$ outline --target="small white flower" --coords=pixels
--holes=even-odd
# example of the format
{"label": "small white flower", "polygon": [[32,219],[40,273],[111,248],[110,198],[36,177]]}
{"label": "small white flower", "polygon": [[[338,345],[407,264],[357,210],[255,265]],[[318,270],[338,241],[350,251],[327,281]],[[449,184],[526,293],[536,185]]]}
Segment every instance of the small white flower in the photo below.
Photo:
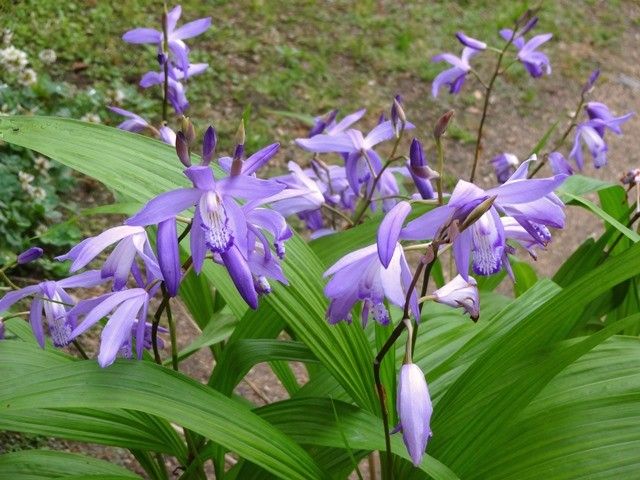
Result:
{"label": "small white flower", "polygon": [[51,162],[46,158],[41,156],[37,156],[34,161],[35,167],[41,174],[46,174],[51,167]]}
{"label": "small white flower", "polygon": [[41,51],[40,52],[38,56],[41,61],[46,64],[52,64],[56,62],[57,58],[56,52],[52,49],[45,49]]}
{"label": "small white flower", "polygon": [[30,86],[34,85],[37,81],[37,75],[35,71],[31,68],[27,68],[23,70],[18,74],[18,81],[21,85],[26,86]]}
{"label": "small white flower", "polygon": [[18,49],[15,46],[11,45],[4,49],[0,49],[0,63],[11,73],[18,73],[24,69],[28,63],[27,53]]}
{"label": "small white flower", "polygon": [[20,182],[22,190],[28,191],[29,188],[34,179],[34,176],[28,173],[19,170],[18,174],[18,178]]}

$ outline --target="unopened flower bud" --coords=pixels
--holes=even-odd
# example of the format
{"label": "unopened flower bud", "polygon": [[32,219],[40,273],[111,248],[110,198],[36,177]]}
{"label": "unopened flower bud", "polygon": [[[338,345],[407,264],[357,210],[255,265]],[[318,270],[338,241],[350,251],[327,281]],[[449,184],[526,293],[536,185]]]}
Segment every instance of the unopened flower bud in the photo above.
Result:
{"label": "unopened flower bud", "polygon": [[43,249],[39,247],[32,247],[18,255],[17,259],[17,263],[21,265],[26,264],[33,261],[38,259],[38,258],[42,257],[43,253]]}
{"label": "unopened flower bud", "polygon": [[594,86],[600,75],[600,70],[601,69],[597,68],[596,69],[592,71],[589,77],[589,78],[583,87],[582,91],[582,95],[584,95],[590,91],[591,91]]}
{"label": "unopened flower bud", "polygon": [[489,197],[476,206],[469,214],[464,220],[460,227],[460,231],[463,231],[474,223],[488,211],[493,205],[497,197],[496,195]]}
{"label": "unopened flower bud", "polygon": [[210,163],[217,144],[217,137],[215,128],[213,126],[209,126],[205,132],[203,140],[202,159],[201,165],[209,165]]}
{"label": "unopened flower bud", "polygon": [[391,120],[396,136],[399,136],[400,132],[404,129],[407,119],[401,103],[403,98],[399,95],[396,95],[394,98],[391,110]]}
{"label": "unopened flower bud", "polygon": [[433,179],[439,177],[438,173],[429,167],[425,157],[421,142],[418,139],[414,138],[410,146],[410,172],[411,174],[423,179]]}
{"label": "unopened flower bud", "polygon": [[435,125],[433,133],[434,133],[434,137],[437,141],[443,136],[447,129],[452,118],[453,118],[455,111],[450,109],[449,111],[442,115],[438,120]]}
{"label": "unopened flower bud", "polygon": [[408,363],[401,367],[398,384],[397,403],[397,411],[400,424],[399,428],[402,432],[404,442],[414,465],[418,466],[421,462],[425,452],[428,440],[432,435],[430,424],[433,408],[424,374],[416,364]]}
{"label": "unopened flower bud", "polygon": [[179,158],[182,163],[185,167],[190,167],[191,163],[188,142],[183,131],[179,131],[176,135],[176,151]]}
{"label": "unopened flower bud", "polygon": [[457,275],[455,278],[433,293],[435,301],[455,308],[460,307],[464,309],[470,316],[473,321],[477,321],[479,314],[479,293],[477,287],[477,283],[473,277],[469,277],[467,282],[461,275]]}
{"label": "unopened flower bud", "polygon": [[196,138],[195,128],[189,117],[182,116],[182,123],[181,128],[187,141],[189,145],[193,144]]}
{"label": "unopened flower bud", "polygon": [[231,168],[230,175],[233,176],[239,175],[242,171],[242,163],[244,155],[244,144],[246,139],[245,137],[244,120],[242,120],[236,133],[236,145],[235,149]]}

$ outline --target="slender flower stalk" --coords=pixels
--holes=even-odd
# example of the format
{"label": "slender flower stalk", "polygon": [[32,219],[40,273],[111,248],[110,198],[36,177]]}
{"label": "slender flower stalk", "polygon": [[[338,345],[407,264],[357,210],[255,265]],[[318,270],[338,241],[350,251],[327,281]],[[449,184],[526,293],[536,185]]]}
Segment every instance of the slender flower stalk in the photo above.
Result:
{"label": "slender flower stalk", "polygon": [[505,54],[510,46],[514,42],[515,34],[515,28],[511,36],[507,41],[500,52],[491,78],[486,87],[482,113],[476,137],[476,141],[474,153],[474,157],[469,182],[473,183],[476,175],[476,171],[480,155],[483,131],[488,111],[488,108],[492,91],[496,80],[500,73],[500,69]]}

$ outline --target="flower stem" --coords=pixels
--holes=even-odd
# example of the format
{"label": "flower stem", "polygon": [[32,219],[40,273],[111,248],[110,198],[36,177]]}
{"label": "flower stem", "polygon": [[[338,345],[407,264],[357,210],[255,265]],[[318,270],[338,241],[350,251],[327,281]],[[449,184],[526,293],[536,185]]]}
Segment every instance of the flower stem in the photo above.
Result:
{"label": "flower stem", "polygon": [[332,206],[325,203],[324,203],[320,206],[328,211],[338,216],[347,222],[349,226],[350,227],[354,225],[353,221],[349,217],[339,210]]}
{"label": "flower stem", "polygon": [[478,129],[474,155],[474,160],[470,177],[470,183],[474,181],[481,148],[483,130],[488,110],[488,108],[493,87],[497,78],[501,74],[500,68],[505,54],[507,50],[512,43],[514,38],[517,26],[513,30],[512,36],[500,52],[497,60],[494,72],[486,88],[486,90],[482,114]]}
{"label": "flower stem", "polygon": [[[437,253],[439,246],[439,240],[433,242],[428,248],[432,248],[434,253],[432,258],[426,263],[422,260],[418,265],[412,279],[406,295],[403,311],[403,318],[394,329],[385,343],[375,357],[373,365],[375,383],[381,410],[385,438],[386,458],[382,471],[384,479],[392,479],[392,466],[393,458],[391,450],[391,440],[389,426],[389,419],[386,401],[385,390],[381,380],[380,373],[381,364],[389,350],[397,340],[407,326],[406,322],[410,322],[410,317],[409,313],[412,294],[423,271],[428,275],[431,270],[433,264],[437,258]],[[411,334],[411,339],[408,340],[412,352],[415,343],[415,336]],[[422,288],[426,290],[424,283]]]}
{"label": "flower stem", "polygon": [[162,54],[163,58],[163,70],[164,74],[163,89],[162,120],[164,126],[167,121],[169,76],[169,61],[168,57],[169,53],[168,43],[167,10],[165,3],[164,10],[164,14],[162,20],[163,42],[163,50]]}
{"label": "flower stem", "polygon": [[[576,126],[576,120],[583,105],[585,100],[584,94],[582,94],[579,102],[577,106],[575,111],[571,117],[570,122],[562,136],[554,145],[551,149],[550,152],[556,151],[561,148],[571,132]],[[548,159],[550,153],[547,152],[538,164],[528,176],[529,180],[531,178],[541,169]]]}
{"label": "flower stem", "polygon": [[169,299],[168,295],[163,291],[163,299],[156,312],[152,324],[152,329],[151,333],[152,341],[152,346],[154,355],[154,359],[157,364],[162,365],[162,360],[159,353],[157,338],[159,322],[162,314],[168,303]]}
{"label": "flower stem", "polygon": [[436,181],[438,200],[438,205],[443,205],[443,183],[444,161],[444,148],[442,144],[441,137],[437,137],[436,140],[436,146],[438,161],[438,177]]}
{"label": "flower stem", "polygon": [[19,290],[21,288],[11,281],[11,280],[5,273],[3,270],[0,270],[0,278],[9,286],[13,289],[15,290]]}
{"label": "flower stem", "polygon": [[172,367],[175,371],[179,371],[178,359],[177,344],[177,339],[175,323],[173,320],[169,297],[165,284],[163,282],[162,287],[163,297],[167,298],[166,307],[166,312],[170,335],[171,341],[171,345]]}

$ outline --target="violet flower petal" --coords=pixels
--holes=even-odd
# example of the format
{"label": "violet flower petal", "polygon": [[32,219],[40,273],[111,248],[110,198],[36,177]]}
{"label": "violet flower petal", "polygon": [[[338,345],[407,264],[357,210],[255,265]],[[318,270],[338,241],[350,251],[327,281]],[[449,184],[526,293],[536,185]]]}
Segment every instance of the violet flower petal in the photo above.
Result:
{"label": "violet flower petal", "polygon": [[132,217],[126,220],[125,224],[131,226],[143,226],[152,224],[156,224],[162,221],[175,216],[194,205],[198,202],[202,192],[196,189],[190,188],[182,188],[166,192],[152,199],[137,213]]}
{"label": "violet flower petal", "polygon": [[383,266],[387,268],[395,251],[404,220],[411,211],[411,206],[407,201],[402,201],[395,205],[386,215],[379,226],[377,236],[377,247],[379,258]]}
{"label": "violet flower petal", "polygon": [[181,276],[181,269],[176,222],[175,218],[170,218],[163,221],[158,224],[157,244],[158,260],[159,264],[169,295],[174,298],[177,295],[180,284]]}

